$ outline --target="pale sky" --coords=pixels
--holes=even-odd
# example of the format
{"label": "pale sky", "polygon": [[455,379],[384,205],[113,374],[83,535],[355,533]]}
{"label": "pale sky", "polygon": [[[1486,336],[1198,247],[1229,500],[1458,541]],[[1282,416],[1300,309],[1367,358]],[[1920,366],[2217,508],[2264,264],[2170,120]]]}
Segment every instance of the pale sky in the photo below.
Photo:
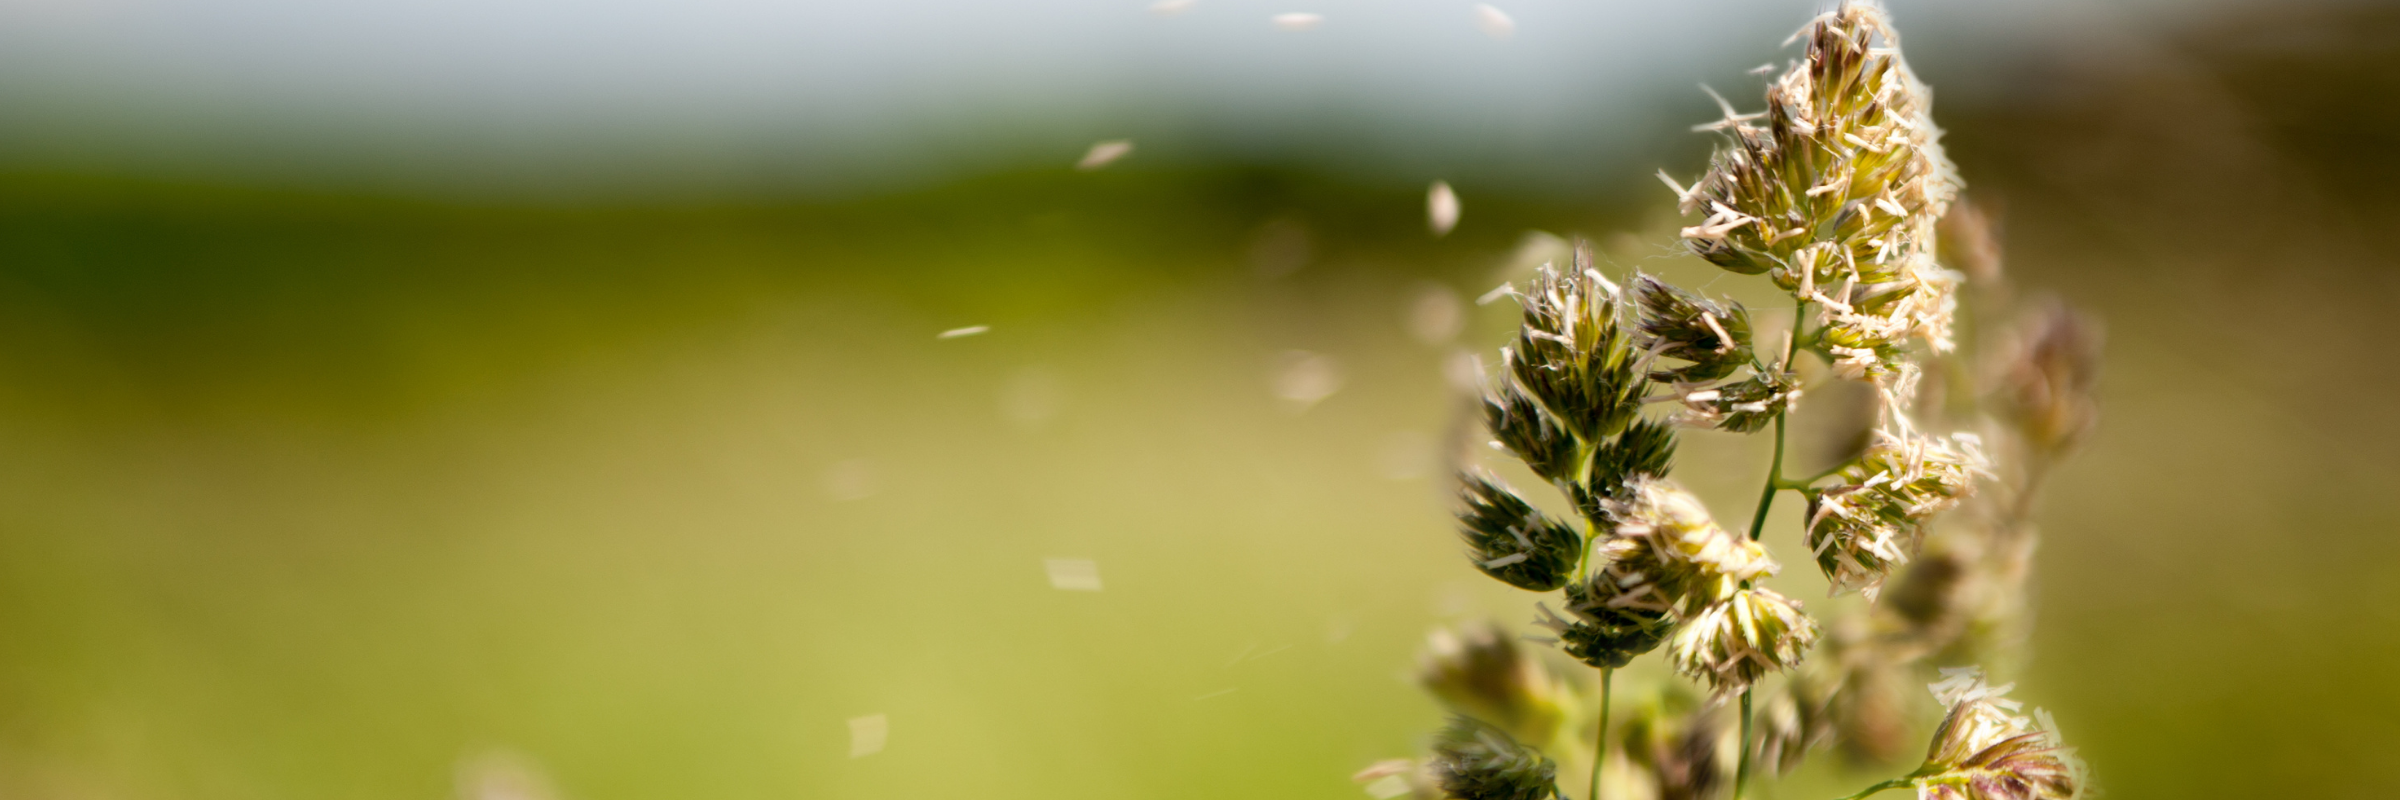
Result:
{"label": "pale sky", "polygon": [[[1516,31],[1503,41],[1478,28],[1474,3],[1448,0],[1194,0],[1181,14],[1154,14],[1149,0],[874,0],[839,3],[810,0],[0,0],[0,99],[13,109],[0,123],[0,153],[252,164],[374,162],[436,172],[596,170],[741,171],[769,162],[804,179],[962,169],[1059,151],[1070,161],[1095,139],[1137,137],[1140,159],[1173,158],[1179,143],[1268,151],[1307,141],[1365,161],[1509,157],[1511,153],[1592,147],[1657,125],[1618,112],[1696,94],[1705,79],[1736,98],[1755,90],[1740,68],[1790,55],[1773,46],[1817,9],[1815,0],[1499,0]],[[1893,10],[1921,69],[2002,58],[2025,47],[2136,36],[2204,0],[1896,0]],[[1280,31],[1269,19],[1283,12],[1318,12],[1324,22],[1307,32]]]}

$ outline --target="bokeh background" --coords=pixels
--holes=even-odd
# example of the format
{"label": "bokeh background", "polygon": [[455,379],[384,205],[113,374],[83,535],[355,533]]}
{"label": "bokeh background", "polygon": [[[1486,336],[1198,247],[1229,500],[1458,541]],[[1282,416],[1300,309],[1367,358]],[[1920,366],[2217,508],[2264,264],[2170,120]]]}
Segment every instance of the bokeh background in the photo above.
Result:
{"label": "bokeh background", "polygon": [[[1528,602],[1459,562],[1430,456],[1454,416],[1442,365],[1454,349],[1496,347],[1508,314],[1469,304],[1553,236],[1592,236],[1615,269],[1649,268],[1718,290],[1747,291],[1674,254],[1671,198],[1648,174],[1701,170],[1709,83],[1742,105],[1809,1],[1502,2],[1517,31],[1491,38],[1465,3],[1329,0],[1304,7],[1207,0],[1166,16],[1135,0],[998,2],[10,0],[0,24],[0,797],[75,800],[447,799],[478,780],[560,798],[1357,798],[1356,767],[1415,752],[1440,715],[1406,676],[1429,627],[1488,616],[1521,625]],[[2107,321],[2103,427],[2046,498],[2035,641],[2019,694],[2051,709],[2111,797],[2389,797],[2400,790],[2400,419],[2391,320],[2400,297],[2400,7],[2369,3],[1894,0],[1894,10],[1974,197],[2004,210],[2010,274]],[[1760,469],[1756,442],[1694,434],[1683,475],[1719,508],[1745,506]],[[1457,186],[1466,213],[1449,237],[1426,232],[1423,192],[1437,178]],[[1045,558],[1093,559],[1103,592],[1054,591]],[[1863,777],[1828,766],[1805,772],[1781,797],[1831,796]],[[884,752],[850,758],[849,718],[887,718]],[[1092,141],[1129,138],[1133,155],[1101,171],[1071,169]],[[1798,512],[1783,504],[1768,543],[1795,548]],[[1315,31],[1277,31],[1270,14],[1323,12]]]}

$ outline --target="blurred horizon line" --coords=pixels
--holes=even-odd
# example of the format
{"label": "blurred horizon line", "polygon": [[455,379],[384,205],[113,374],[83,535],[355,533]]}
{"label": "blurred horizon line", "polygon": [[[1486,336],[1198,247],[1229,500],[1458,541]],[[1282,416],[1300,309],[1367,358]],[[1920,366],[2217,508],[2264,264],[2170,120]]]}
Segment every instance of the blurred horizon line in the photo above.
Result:
{"label": "blurred horizon line", "polygon": [[[772,9],[730,0],[699,8],[688,23],[644,0],[542,17],[539,0],[515,0],[484,12],[435,4],[416,11],[305,11],[285,0],[220,0],[178,13],[127,0],[81,17],[31,5],[1,9],[0,95],[15,111],[0,123],[0,168],[132,174],[416,195],[604,202],[638,196],[848,198],[1049,163],[1067,166],[1094,140],[1133,139],[1137,150],[1120,169],[1212,163],[1299,164],[1369,181],[1470,180],[1555,196],[1589,194],[1591,185],[1644,177],[1658,165],[1625,156],[1689,145],[1688,126],[1715,116],[1703,83],[1744,104],[1757,62],[1794,55],[1776,43],[1820,4],[1809,0],[1720,0],[1664,7],[1622,1],[1592,7],[1540,0],[1506,3],[1517,28],[1502,40],[1474,30],[1465,3],[1325,1],[1329,22],[1305,34],[1269,30],[1265,4],[1220,0],[1171,17],[1151,14],[1142,3],[1054,0],[1015,7],[1016,17],[917,0],[878,7]],[[1894,3],[1921,72],[1942,89],[1942,103],[1985,103],[2040,89],[2024,65],[2051,58],[2118,57],[2153,46],[2153,40],[2254,1],[2146,2],[2100,8],[2054,0],[1998,8],[1955,0]],[[491,29],[447,32],[434,23],[480,19]]]}

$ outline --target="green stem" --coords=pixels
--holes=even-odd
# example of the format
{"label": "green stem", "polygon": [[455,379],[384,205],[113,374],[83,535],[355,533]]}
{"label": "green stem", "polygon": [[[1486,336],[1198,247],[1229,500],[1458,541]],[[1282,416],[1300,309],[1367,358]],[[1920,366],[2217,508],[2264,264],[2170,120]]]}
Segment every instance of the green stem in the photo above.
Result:
{"label": "green stem", "polygon": [[1774,457],[1770,467],[1770,472],[1754,515],[1749,532],[1749,538],[1754,541],[1760,538],[1766,518],[1778,490],[1785,488],[1782,474],[1785,446],[1786,414],[1780,412],[1774,417],[1775,435]]}
{"label": "green stem", "polygon": [[[1778,491],[1784,489],[1803,489],[1806,484],[1793,485],[1783,477],[1788,409],[1777,413],[1774,418],[1774,451],[1768,476],[1752,519],[1748,535],[1751,541],[1760,540],[1766,520]],[[1746,687],[1741,697],[1739,758],[1733,793],[1734,800],[1740,800],[1746,788],[1750,770],[1753,690]],[[1780,369],[1789,370],[1798,352],[1809,303],[1804,302],[1794,308],[1794,317]],[[1743,588],[1749,588],[1746,580]]]}
{"label": "green stem", "polygon": [[1838,799],[1839,800],[1859,800],[1880,792],[1892,789],[1905,788],[1911,784],[1911,780],[1907,778],[1896,778],[1872,785],[1857,793]]}
{"label": "green stem", "polygon": [[1601,778],[1605,759],[1612,690],[1613,669],[1603,668],[1601,672],[1601,704],[1597,728],[1594,756],[1588,800],[1600,800]]}
{"label": "green stem", "polygon": [[[1749,538],[1753,541],[1760,539],[1765,521],[1778,491],[1783,487],[1782,469],[1784,457],[1786,434],[1786,413],[1779,413],[1774,417],[1775,433],[1775,448],[1769,474],[1749,530]],[[1741,698],[1741,732],[1739,758],[1733,794],[1734,800],[1740,800],[1746,787],[1751,759],[1752,689],[1745,688]]]}
{"label": "green stem", "polygon": [[1752,690],[1746,687],[1740,699],[1741,713],[1740,748],[1736,779],[1733,789],[1734,800],[1742,798],[1747,785],[1751,762],[1750,749],[1752,718]]}

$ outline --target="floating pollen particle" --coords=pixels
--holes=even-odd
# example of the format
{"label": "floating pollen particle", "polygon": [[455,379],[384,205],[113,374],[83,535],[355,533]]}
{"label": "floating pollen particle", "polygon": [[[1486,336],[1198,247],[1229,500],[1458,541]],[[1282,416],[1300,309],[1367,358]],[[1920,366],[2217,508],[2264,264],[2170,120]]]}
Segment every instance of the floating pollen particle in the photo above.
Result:
{"label": "floating pollen particle", "polygon": [[1463,330],[1465,319],[1465,304],[1453,290],[1441,284],[1429,283],[1421,286],[1410,305],[1407,323],[1410,334],[1425,344],[1438,346],[1450,342]]}
{"label": "floating pollen particle", "polygon": [[1050,584],[1056,590],[1097,592],[1102,591],[1102,582],[1095,562],[1088,559],[1048,558],[1043,561]]}
{"label": "floating pollen particle", "polygon": [[1477,4],[1474,8],[1477,27],[1485,34],[1495,39],[1504,40],[1513,36],[1516,28],[1514,20],[1504,12],[1489,4]]}
{"label": "floating pollen particle", "polygon": [[1272,392],[1295,413],[1304,412],[1340,389],[1343,380],[1339,364],[1331,356],[1304,351],[1294,350],[1286,353],[1280,358],[1272,379]]}
{"label": "floating pollen particle", "polygon": [[554,800],[558,795],[551,781],[537,764],[520,754],[507,751],[492,751],[462,760],[457,769],[457,795],[460,800]]}
{"label": "floating pollen particle", "polygon": [[1433,778],[1420,762],[1404,759],[1393,759],[1375,763],[1352,776],[1353,781],[1359,783],[1367,794],[1377,800],[1390,800],[1407,795],[1434,796],[1439,795],[1439,788],[1433,784]]}
{"label": "floating pollen particle", "polygon": [[1387,800],[1411,793],[1413,789],[1406,779],[1399,775],[1388,775],[1364,786],[1366,793],[1377,800]]}
{"label": "floating pollen particle", "polygon": [[1420,479],[1429,476],[1438,464],[1439,457],[1437,445],[1432,437],[1418,431],[1398,431],[1385,437],[1376,454],[1375,462],[1378,474],[1388,480],[1401,481]]}
{"label": "floating pollen particle", "polygon": [[829,496],[836,501],[853,501],[871,497],[876,491],[876,477],[872,464],[862,459],[850,459],[835,464],[828,468],[824,476],[824,487]]}
{"label": "floating pollen particle", "polygon": [[1151,4],[1150,9],[1153,13],[1163,16],[1178,15],[1191,9],[1195,4],[1196,0],[1159,0]]}
{"label": "floating pollen particle", "polygon": [[1431,184],[1427,198],[1427,212],[1429,226],[1436,237],[1444,236],[1453,229],[1459,220],[1462,210],[1460,202],[1456,194],[1446,182],[1437,180]]}
{"label": "floating pollen particle", "polygon": [[1133,143],[1129,140],[1109,140],[1094,143],[1077,164],[1076,169],[1084,171],[1094,171],[1108,166],[1133,152]]}
{"label": "floating pollen particle", "polygon": [[945,330],[937,335],[937,340],[947,340],[980,335],[990,331],[990,325],[976,325]]}
{"label": "floating pollen particle", "polygon": [[999,393],[998,406],[1002,417],[1022,430],[1030,431],[1042,428],[1058,416],[1065,398],[1064,388],[1054,371],[1040,366],[1031,366],[1021,370],[1007,381]]}
{"label": "floating pollen particle", "polygon": [[887,743],[889,726],[887,716],[881,713],[849,719],[850,743],[849,757],[854,759],[876,754],[882,751]]}
{"label": "floating pollen particle", "polygon": [[1286,31],[1297,32],[1310,30],[1315,28],[1323,22],[1324,18],[1322,14],[1305,12],[1295,12],[1274,15],[1271,19],[1272,24],[1279,29]]}

